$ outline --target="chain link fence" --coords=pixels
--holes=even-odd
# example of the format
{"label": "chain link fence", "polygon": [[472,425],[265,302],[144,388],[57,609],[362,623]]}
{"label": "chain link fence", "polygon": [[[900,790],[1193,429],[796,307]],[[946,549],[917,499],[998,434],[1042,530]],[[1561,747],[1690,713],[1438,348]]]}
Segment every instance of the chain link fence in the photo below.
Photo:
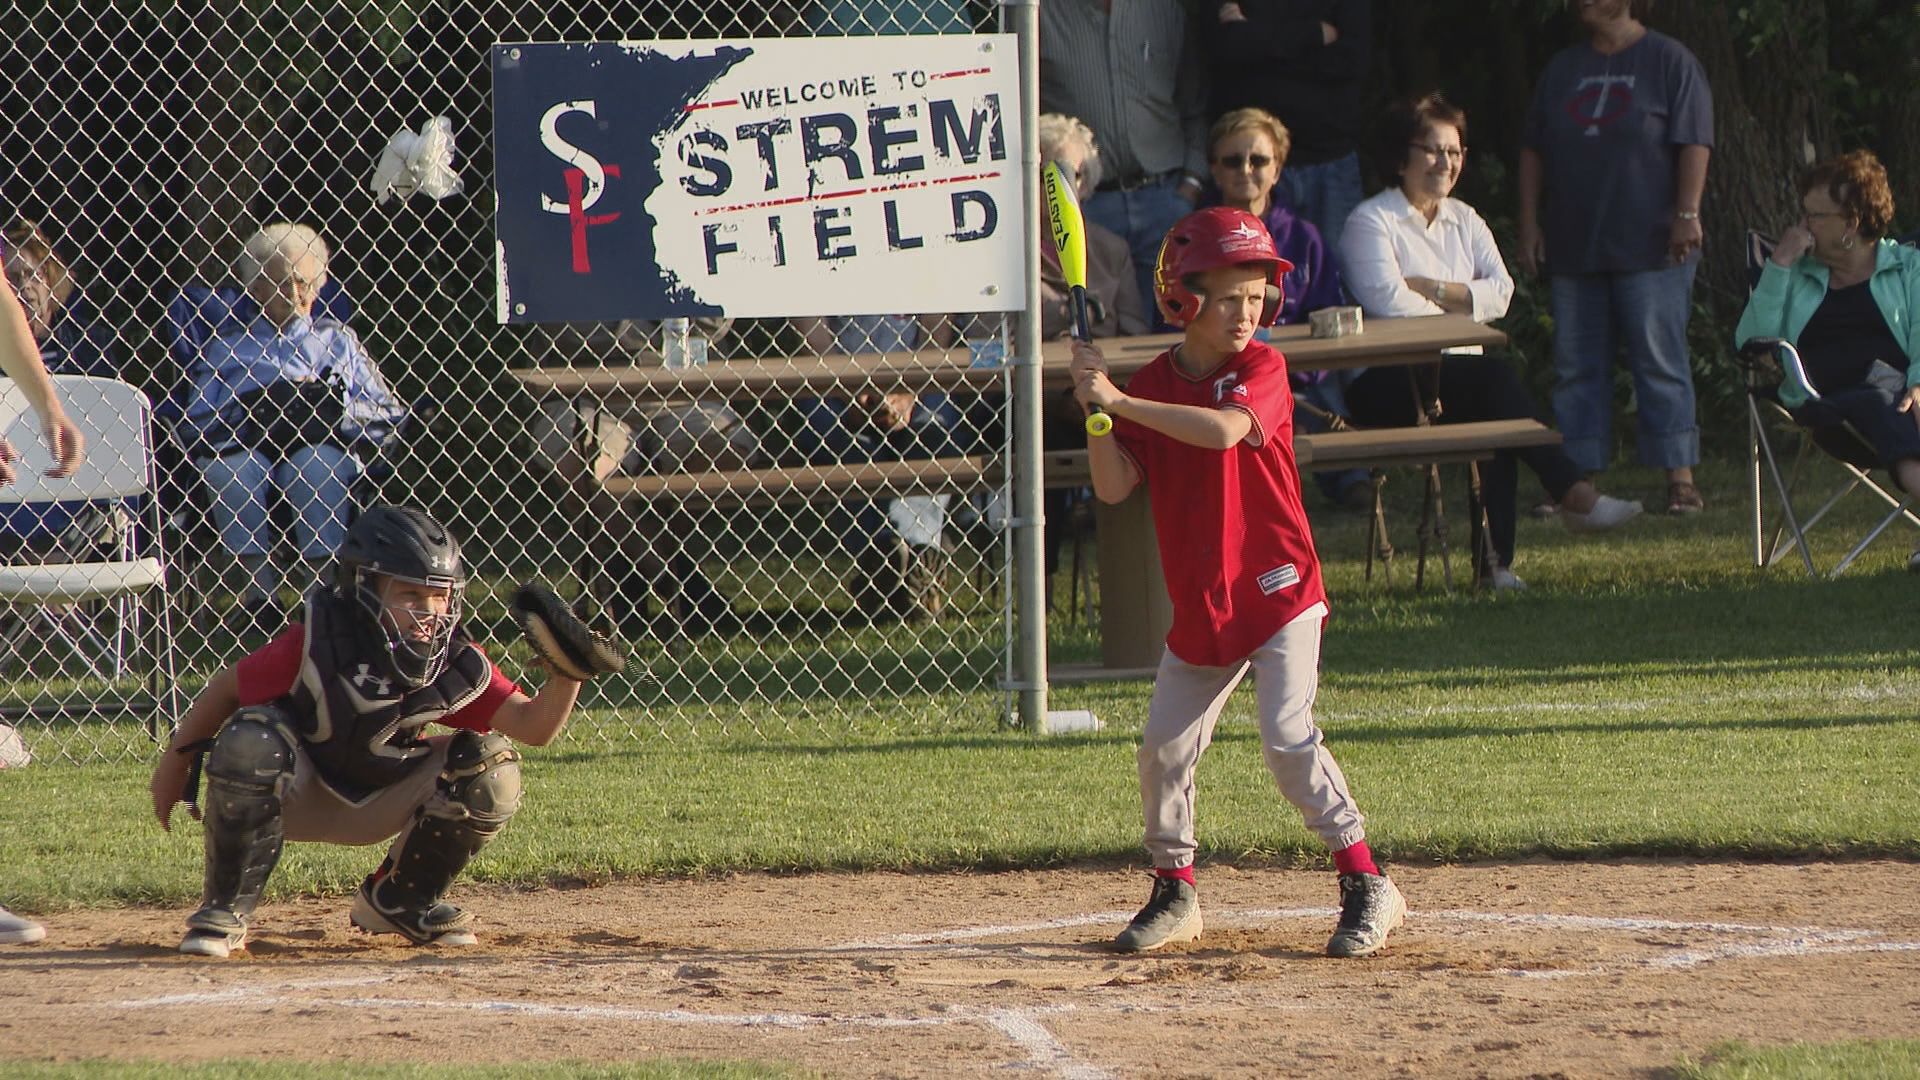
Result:
{"label": "chain link fence", "polygon": [[[42,604],[10,605],[1,710],[32,754],[80,761],[142,755],[206,678],[264,642],[297,608],[352,507],[387,501],[416,504],[455,527],[469,562],[468,627],[513,676],[527,669],[503,600],[523,578],[547,579],[630,645],[634,668],[591,689],[573,737],[607,741],[700,733],[848,738],[868,731],[993,726],[1009,712],[1006,370],[968,363],[1007,344],[1002,320],[960,316],[701,321],[683,329],[644,323],[507,327],[496,322],[489,49],[493,43],[991,31],[998,9],[950,0],[825,0],[707,5],[376,0],[28,3],[0,11],[2,201],[10,214],[7,269],[55,370],[112,373],[142,388],[157,405],[160,532],[132,531],[144,554],[166,549],[172,635],[129,635],[125,664],[103,670],[86,639],[31,630]],[[215,411],[222,424],[258,427],[237,446],[208,435],[204,389],[214,368],[262,362],[320,377],[341,416],[300,396],[254,395]],[[459,191],[381,197],[371,183],[394,134],[450,138]],[[315,328],[346,327],[326,349],[359,350],[368,378],[341,374],[349,364],[250,350],[244,340],[313,287]],[[692,401],[632,393],[611,375],[704,350],[710,369],[773,373]],[[276,221],[308,225],[325,241],[325,261],[242,258],[249,237]],[[10,562],[47,561],[87,535],[11,528]],[[130,617],[111,600],[62,608],[57,618],[110,634]],[[854,374],[823,382],[779,378],[783,367],[845,354]]]}

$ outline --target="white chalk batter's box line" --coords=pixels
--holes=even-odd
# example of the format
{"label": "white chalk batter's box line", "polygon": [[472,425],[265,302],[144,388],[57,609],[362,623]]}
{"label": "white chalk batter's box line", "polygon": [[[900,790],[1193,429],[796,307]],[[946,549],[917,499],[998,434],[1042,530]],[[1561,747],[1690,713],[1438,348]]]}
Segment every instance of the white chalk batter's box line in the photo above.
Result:
{"label": "white chalk batter's box line", "polygon": [[[255,1007],[327,1007],[356,1010],[441,1010],[472,1013],[655,1024],[788,1030],[828,1027],[890,1029],[930,1028],[956,1024],[982,1024],[1000,1032],[1027,1055],[1023,1066],[1074,1080],[1105,1080],[1111,1073],[1075,1058],[1042,1021],[1066,1013],[1159,1011],[1160,1007],[1136,1002],[1066,1004],[1025,1008],[981,1008],[956,1004],[929,1016],[852,1015],[768,1012],[736,1014],[584,1004],[366,996],[320,997],[311,992],[397,982],[403,972],[182,993],[104,1003],[107,1008],[130,1010],[223,1003]],[[1447,923],[1600,933],[1670,933],[1742,938],[1626,962],[1575,969],[1498,969],[1490,974],[1539,979],[1555,979],[1645,971],[1684,970],[1725,959],[1879,952],[1920,952],[1920,942],[1884,941],[1882,931],[1579,915],[1438,910],[1409,913],[1410,926]],[[832,945],[828,952],[968,950],[970,942],[1100,924],[1116,926],[1132,916],[1130,912],[1099,912],[1019,924],[968,927]],[[1300,920],[1326,921],[1338,915],[1333,908],[1210,909],[1206,918],[1214,925],[1261,925]]]}
{"label": "white chalk batter's box line", "polygon": [[[1878,952],[1920,952],[1920,942],[1884,941],[1880,931],[1578,915],[1437,910],[1409,912],[1409,927],[1417,928],[1424,923],[1490,924],[1535,929],[1624,933],[1659,932],[1762,939],[1723,942],[1620,963],[1580,968],[1528,969],[1496,969],[1494,974],[1549,979],[1615,974],[1631,969],[1682,970],[1723,959]],[[1124,925],[1133,913],[1116,910],[1021,924],[967,927],[938,932],[900,935],[832,946],[831,951],[938,951],[964,948],[966,943],[995,938],[1028,936],[1046,931],[1092,925]],[[1294,920],[1328,920],[1339,916],[1334,908],[1303,907],[1276,909],[1208,909],[1205,916],[1210,925],[1255,926]]]}
{"label": "white chalk batter's box line", "polygon": [[[704,1027],[795,1030],[826,1027],[892,1029],[930,1028],[972,1023],[994,1028],[1026,1053],[1021,1068],[1042,1069],[1068,1080],[1110,1080],[1109,1071],[1077,1060],[1041,1021],[1044,1017],[1066,1013],[1121,1012],[1161,1012],[1160,1007],[1130,1003],[1091,1006],[1074,1004],[1018,1008],[985,1008],[950,1006],[937,1015],[913,1017],[803,1013],[706,1013],[682,1009],[659,1010],[613,1006],[489,1000],[473,1001],[368,996],[314,997],[304,992],[394,982],[403,976],[396,974],[355,978],[313,980],[170,995],[105,1003],[107,1007],[131,1010],[172,1006],[199,1006],[212,1003],[245,1005],[256,1008],[292,1007],[306,1009],[325,1007],[366,1011],[390,1009],[410,1012],[431,1009],[492,1015],[512,1015],[562,1019],[675,1024]],[[1306,1006],[1282,1006],[1304,1012]]]}

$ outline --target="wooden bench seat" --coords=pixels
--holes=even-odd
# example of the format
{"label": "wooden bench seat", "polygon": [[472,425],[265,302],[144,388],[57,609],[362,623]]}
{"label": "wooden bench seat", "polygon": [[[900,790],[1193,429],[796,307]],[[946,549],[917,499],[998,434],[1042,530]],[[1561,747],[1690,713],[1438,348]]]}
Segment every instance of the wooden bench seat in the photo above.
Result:
{"label": "wooden bench seat", "polygon": [[998,474],[991,457],[969,456],[892,462],[813,465],[680,474],[614,475],[599,481],[608,494],[624,500],[692,499],[760,504],[802,500],[824,494],[924,492],[937,493],[959,486],[970,485]]}

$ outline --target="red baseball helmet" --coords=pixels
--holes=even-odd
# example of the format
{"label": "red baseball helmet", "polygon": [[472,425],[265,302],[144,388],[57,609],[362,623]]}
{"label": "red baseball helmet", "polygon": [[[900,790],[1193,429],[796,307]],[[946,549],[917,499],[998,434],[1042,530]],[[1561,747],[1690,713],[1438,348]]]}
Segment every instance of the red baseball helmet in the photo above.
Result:
{"label": "red baseball helmet", "polygon": [[1192,277],[1211,269],[1264,262],[1269,268],[1268,298],[1259,324],[1271,327],[1278,319],[1282,301],[1282,276],[1293,269],[1292,263],[1279,257],[1264,223],[1246,211],[1227,207],[1212,207],[1185,216],[1169,232],[1161,246],[1155,270],[1155,291],[1158,308],[1168,323],[1184,329],[1200,311],[1203,301],[1188,282]]}

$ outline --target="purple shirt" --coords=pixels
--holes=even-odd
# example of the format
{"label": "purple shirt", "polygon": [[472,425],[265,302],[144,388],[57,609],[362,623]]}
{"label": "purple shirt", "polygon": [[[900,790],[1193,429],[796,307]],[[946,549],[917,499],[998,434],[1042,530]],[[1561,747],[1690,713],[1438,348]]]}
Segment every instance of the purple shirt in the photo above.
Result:
{"label": "purple shirt", "polygon": [[1301,323],[1311,311],[1344,304],[1340,276],[1317,227],[1274,199],[1263,219],[1279,255],[1295,267],[1283,277],[1283,299],[1279,324]]}

